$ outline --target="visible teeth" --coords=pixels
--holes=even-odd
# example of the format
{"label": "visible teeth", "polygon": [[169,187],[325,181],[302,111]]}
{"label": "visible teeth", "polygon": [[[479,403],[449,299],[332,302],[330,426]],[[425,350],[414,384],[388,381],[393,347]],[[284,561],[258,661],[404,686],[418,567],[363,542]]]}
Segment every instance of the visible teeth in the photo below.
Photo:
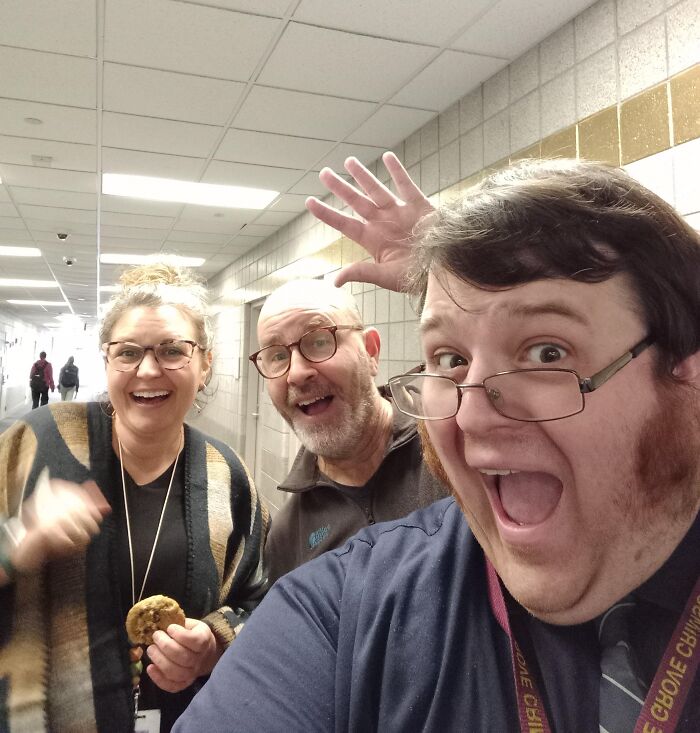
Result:
{"label": "visible teeth", "polygon": [[161,390],[159,391],[143,391],[135,392],[132,394],[136,397],[149,398],[164,396],[168,396],[168,391]]}
{"label": "visible teeth", "polygon": [[302,401],[297,403],[299,407],[307,406],[323,399],[325,398],[323,397],[317,397],[319,398],[314,398],[306,401]]}
{"label": "visible teeth", "polygon": [[519,473],[519,471],[510,469],[491,469],[479,468],[478,471],[483,474],[488,475],[506,475]]}

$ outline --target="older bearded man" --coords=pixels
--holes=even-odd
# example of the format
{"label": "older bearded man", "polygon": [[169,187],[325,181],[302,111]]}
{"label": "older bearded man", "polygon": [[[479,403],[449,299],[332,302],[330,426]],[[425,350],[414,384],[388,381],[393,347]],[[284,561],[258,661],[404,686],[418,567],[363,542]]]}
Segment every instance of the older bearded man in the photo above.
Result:
{"label": "older bearded man", "polygon": [[266,557],[271,581],[328,550],[339,546],[359,530],[374,523],[402,517],[447,495],[447,488],[424,467],[415,420],[396,410],[386,392],[375,387],[381,339],[375,328],[365,328],[353,296],[320,280],[296,280],[280,287],[269,296],[260,313],[257,337],[262,348],[249,357],[267,383],[268,392],[276,409],[303,443],[290,474],[278,488],[290,495],[275,518],[266,545]]}

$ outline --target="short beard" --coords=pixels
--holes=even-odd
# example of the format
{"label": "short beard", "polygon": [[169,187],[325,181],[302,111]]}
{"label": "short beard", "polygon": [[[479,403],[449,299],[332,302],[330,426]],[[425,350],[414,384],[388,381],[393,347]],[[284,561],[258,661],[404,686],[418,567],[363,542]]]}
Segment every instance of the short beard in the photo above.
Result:
{"label": "short beard", "polygon": [[369,357],[365,355],[358,365],[355,378],[346,387],[344,396],[349,400],[342,405],[342,412],[333,426],[324,425],[316,428],[298,427],[287,413],[282,415],[304,447],[315,455],[328,460],[343,460],[351,458],[356,454],[364,433],[373,421],[377,419],[377,399],[380,399],[370,371]]}
{"label": "short beard", "polygon": [[432,474],[449,489],[452,494],[455,495],[454,488],[449,479],[438,456],[429,436],[424,420],[416,420],[417,430],[420,437],[424,462],[427,466]]}
{"label": "short beard", "polygon": [[659,407],[643,426],[636,448],[634,479],[637,485],[639,498],[629,510],[637,513],[641,521],[661,511],[667,514],[670,523],[687,522],[697,510],[700,499],[700,394],[696,388],[690,385],[664,380],[657,389]]}

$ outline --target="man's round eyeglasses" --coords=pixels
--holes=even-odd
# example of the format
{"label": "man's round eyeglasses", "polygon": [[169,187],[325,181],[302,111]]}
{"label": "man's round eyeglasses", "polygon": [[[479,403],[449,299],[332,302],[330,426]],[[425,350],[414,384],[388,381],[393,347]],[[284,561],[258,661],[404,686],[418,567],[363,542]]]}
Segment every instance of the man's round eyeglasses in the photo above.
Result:
{"label": "man's round eyeglasses", "polygon": [[554,368],[508,370],[486,377],[483,382],[458,384],[449,377],[424,373],[425,365],[420,365],[406,374],[389,379],[390,391],[398,409],[415,418],[426,420],[439,420],[453,417],[458,413],[464,389],[484,389],[486,396],[499,414],[515,420],[530,422],[541,422],[562,419],[580,413],[585,407],[585,394],[596,390],[652,344],[653,340],[647,337],[607,366],[590,377],[582,378],[575,370]]}
{"label": "man's round eyeglasses", "polygon": [[337,350],[337,337],[336,332],[340,330],[355,330],[362,331],[363,327],[356,325],[335,325],[331,326],[314,328],[304,333],[299,340],[285,345],[279,344],[271,344],[250,355],[249,359],[255,366],[262,377],[269,379],[280,377],[288,372],[291,365],[292,347],[298,347],[300,353],[308,362],[320,363],[328,360],[334,356]]}
{"label": "man's round eyeglasses", "polygon": [[125,372],[137,369],[143,360],[147,351],[152,351],[156,360],[163,369],[176,370],[184,368],[191,360],[196,348],[205,349],[194,341],[186,340],[169,340],[156,345],[145,346],[123,341],[114,341],[103,344],[102,348],[105,359],[115,370]]}

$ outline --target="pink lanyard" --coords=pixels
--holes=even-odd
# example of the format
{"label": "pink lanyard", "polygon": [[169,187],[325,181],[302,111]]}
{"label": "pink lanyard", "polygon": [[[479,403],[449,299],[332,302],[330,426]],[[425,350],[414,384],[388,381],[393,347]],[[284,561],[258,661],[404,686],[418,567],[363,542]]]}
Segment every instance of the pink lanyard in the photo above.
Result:
{"label": "pink lanyard", "polygon": [[[676,729],[686,699],[694,680],[700,659],[700,578],[698,578],[672,635],[645,700],[633,733],[670,733]],[[543,701],[526,660],[511,630],[505,601],[497,574],[491,563],[486,559],[489,598],[493,614],[509,639],[510,643],[521,733],[551,733]]]}

